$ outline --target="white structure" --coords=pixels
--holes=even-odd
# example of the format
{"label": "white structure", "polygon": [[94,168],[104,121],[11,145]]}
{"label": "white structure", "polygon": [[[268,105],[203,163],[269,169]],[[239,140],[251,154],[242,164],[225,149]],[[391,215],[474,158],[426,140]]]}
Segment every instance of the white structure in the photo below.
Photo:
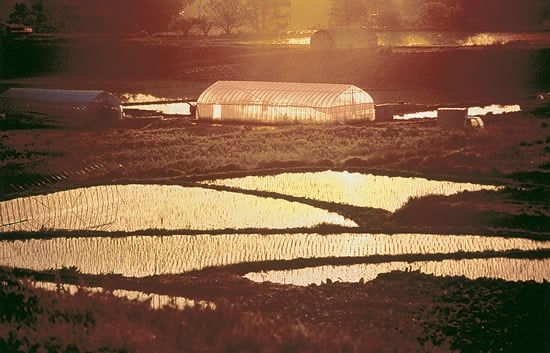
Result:
{"label": "white structure", "polygon": [[344,84],[301,83],[283,82],[236,81],[218,81],[204,91],[197,100],[197,119],[256,121],[270,123],[289,122],[312,123],[341,122],[364,120],[374,120],[375,112],[373,99],[369,94],[354,85]]}
{"label": "white structure", "polygon": [[21,88],[11,88],[0,94],[0,112],[9,115],[29,115],[45,117],[53,124],[67,126],[94,126],[99,127],[119,122],[122,118],[122,108],[119,99],[108,92],[96,90],[73,90],[51,89]]}

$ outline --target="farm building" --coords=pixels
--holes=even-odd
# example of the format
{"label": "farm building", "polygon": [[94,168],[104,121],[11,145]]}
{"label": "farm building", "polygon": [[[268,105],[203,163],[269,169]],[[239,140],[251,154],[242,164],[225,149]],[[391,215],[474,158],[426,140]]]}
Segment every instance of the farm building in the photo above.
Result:
{"label": "farm building", "polygon": [[106,91],[86,90],[68,90],[21,88],[10,88],[0,95],[0,112],[7,116],[33,118],[44,122],[50,125],[63,126],[88,126],[99,127],[116,123],[122,119],[122,110],[120,100]]}
{"label": "farm building", "polygon": [[358,48],[376,48],[378,44],[378,40],[375,33],[363,27],[352,27],[350,28],[322,29],[313,33],[310,40],[310,47],[313,49],[335,49]]}
{"label": "farm building", "polygon": [[374,120],[374,102],[370,95],[356,86],[345,84],[300,83],[284,82],[234,81],[218,81],[204,91],[198,98],[196,114],[198,119],[255,121],[272,123],[287,122],[319,123],[330,122],[339,122],[363,120]]}

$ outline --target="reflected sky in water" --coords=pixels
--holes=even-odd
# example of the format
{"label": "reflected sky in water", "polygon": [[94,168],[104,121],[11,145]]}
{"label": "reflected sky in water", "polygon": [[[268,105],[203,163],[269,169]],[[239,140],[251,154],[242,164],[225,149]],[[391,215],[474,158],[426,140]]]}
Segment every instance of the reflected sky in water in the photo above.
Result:
{"label": "reflected sky in water", "polygon": [[191,115],[191,107],[189,103],[156,103],[154,104],[125,105],[123,108],[125,110],[133,109],[138,110],[150,111],[157,112],[162,114],[175,115]]}
{"label": "reflected sky in water", "polygon": [[[468,117],[483,117],[489,115],[499,115],[508,113],[521,112],[521,106],[518,104],[509,105],[505,105],[491,104],[493,105],[482,106],[478,106],[468,107],[467,110]],[[399,120],[417,119],[432,118],[437,118],[437,110],[432,110],[430,111],[426,111],[411,113],[400,115],[394,115],[392,119]]]}
{"label": "reflected sky in water", "polygon": [[59,269],[63,267],[77,267],[82,273],[93,274],[103,274],[114,273],[130,277],[140,277],[162,274],[176,274],[210,267],[250,262],[337,257],[364,257],[372,255],[431,254],[442,254],[462,252],[521,250],[528,251],[546,249],[550,249],[550,242],[541,242],[527,239],[456,235],[398,234],[394,235],[376,234],[349,234],[331,235],[309,234],[273,234],[269,235],[253,234],[148,236],[135,236],[115,238],[102,237],[86,238],[66,238],[0,241],[0,265],[37,270]]}
{"label": "reflected sky in water", "polygon": [[420,197],[433,194],[438,195],[450,195],[465,191],[496,190],[497,186],[445,181],[437,181],[414,177],[392,177],[367,174],[345,172],[325,171],[326,172],[303,173],[286,173],[270,176],[250,176],[239,178],[206,181],[207,184],[228,186],[241,189],[274,192],[292,196],[364,207],[378,208],[393,212],[404,205],[410,197]]}
{"label": "reflected sky in water", "polygon": [[39,231],[43,229],[50,229],[124,231],[134,231],[150,229],[189,229],[198,230],[260,228],[282,229],[300,227],[311,227],[324,223],[356,227],[355,222],[346,219],[340,215],[304,204],[279,199],[265,198],[237,193],[211,190],[203,188],[159,185],[111,185],[76,189],[0,202],[0,232],[15,231]]}
{"label": "reflected sky in water", "polygon": [[312,284],[326,283],[328,279],[335,281],[355,283],[361,280],[366,281],[374,280],[380,274],[395,271],[419,271],[426,274],[438,276],[464,276],[470,279],[486,278],[501,279],[509,281],[524,281],[533,280],[539,282],[550,280],[550,259],[537,260],[502,258],[492,258],[488,259],[474,259],[412,262],[391,262],[376,264],[362,264],[346,266],[320,266],[300,269],[249,273],[244,277],[256,282],[268,282],[306,286]]}
{"label": "reflected sky in water", "polygon": [[[142,302],[149,301],[151,309],[157,310],[165,308],[172,308],[181,310],[198,306],[204,309],[215,309],[216,305],[212,302],[198,301],[182,297],[164,295],[153,293],[146,293],[138,291],[134,291],[119,289],[108,292],[113,295],[113,296],[130,300]],[[43,289],[50,291],[63,291],[72,295],[74,295],[80,291],[83,291],[91,294],[106,293],[107,291],[100,287],[85,287],[68,284],[61,284],[49,282],[38,282],[32,282],[32,287]]]}

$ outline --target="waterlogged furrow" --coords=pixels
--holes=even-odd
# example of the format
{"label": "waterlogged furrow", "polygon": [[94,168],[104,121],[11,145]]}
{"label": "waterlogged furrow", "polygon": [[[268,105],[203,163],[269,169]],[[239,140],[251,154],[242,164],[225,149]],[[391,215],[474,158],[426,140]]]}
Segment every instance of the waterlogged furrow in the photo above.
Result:
{"label": "waterlogged furrow", "polygon": [[299,269],[248,273],[245,277],[256,282],[268,282],[306,286],[312,284],[320,284],[328,280],[353,283],[355,282],[373,280],[380,274],[395,271],[419,271],[423,273],[438,276],[464,276],[470,279],[485,278],[501,279],[509,281],[527,281],[531,280],[541,282],[550,280],[550,259],[535,260],[504,258],[492,258],[488,259],[473,259],[411,262],[391,262],[376,264],[361,264],[345,266],[322,266]]}
{"label": "waterlogged furrow", "polygon": [[311,227],[324,223],[356,227],[356,223],[337,214],[308,205],[289,201],[193,187],[153,185],[116,185],[112,186],[100,186],[70,190],[45,195],[41,195],[0,202],[0,231],[38,231],[44,229],[131,231],[150,229],[192,229],[206,230],[232,228],[236,229],[251,228],[272,228],[277,229],[301,227]]}
{"label": "waterlogged furrow", "polygon": [[[149,301],[150,307],[155,310],[166,308],[174,308],[179,310],[183,310],[187,308],[192,308],[197,306],[204,309],[210,309],[214,310],[216,307],[215,303],[203,301],[197,301],[183,297],[162,295],[154,293],[148,293],[119,289],[117,289],[110,292],[109,293],[116,297],[141,302]],[[61,284],[49,282],[32,282],[33,287],[51,291],[62,291],[74,295],[81,291],[92,294],[106,293],[105,289],[101,287],[85,287],[68,284]]]}
{"label": "waterlogged furrow", "polygon": [[291,196],[351,205],[361,207],[369,207],[378,208],[393,212],[404,205],[412,197],[420,197],[430,195],[453,195],[464,191],[497,190],[498,186],[430,180],[424,178],[408,177],[391,177],[366,174],[343,172],[326,171],[311,173],[287,173],[271,176],[249,176],[240,178],[205,181],[204,184],[227,186],[247,190],[274,192]]}
{"label": "waterlogged furrow", "polygon": [[0,242],[0,265],[38,270],[56,269],[75,266],[83,273],[98,274],[116,273],[128,276],[139,277],[160,274],[179,273],[211,267],[247,262],[336,257],[363,257],[375,255],[428,254],[443,254],[461,252],[472,252],[518,250],[528,251],[550,249],[550,243],[518,238],[411,234],[386,235],[382,234],[346,234],[330,235],[308,234],[229,234],[219,235],[134,236],[117,238],[57,238],[44,240],[6,241]]}

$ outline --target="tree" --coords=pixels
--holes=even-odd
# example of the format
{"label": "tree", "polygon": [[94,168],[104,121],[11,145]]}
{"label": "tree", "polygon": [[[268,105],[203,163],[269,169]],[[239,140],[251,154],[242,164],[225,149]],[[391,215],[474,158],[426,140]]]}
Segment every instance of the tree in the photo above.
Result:
{"label": "tree", "polygon": [[340,26],[365,26],[369,21],[369,14],[367,0],[332,0],[330,16],[333,25]]}
{"label": "tree", "polygon": [[243,25],[248,21],[246,9],[245,11],[245,6],[241,0],[209,0],[206,6],[209,16],[212,20],[213,24],[218,26],[227,34],[231,34],[234,28]]}
{"label": "tree", "polygon": [[371,0],[369,5],[371,16],[371,26],[377,28],[397,28],[401,27],[402,20],[400,11],[396,2],[396,0]]}
{"label": "tree", "polygon": [[290,0],[248,0],[246,6],[247,10],[248,10],[252,26],[255,28],[256,32],[264,32],[277,31],[283,29],[288,25],[290,18]]}
{"label": "tree", "polygon": [[22,3],[16,3],[12,12],[9,16],[9,23],[19,24],[23,24],[28,26],[32,25],[32,17],[30,12],[26,3],[20,2]]}
{"label": "tree", "polygon": [[49,22],[48,17],[45,10],[44,5],[42,0],[31,0],[31,9],[30,13],[32,18],[32,24],[34,28],[37,32],[48,32],[52,31],[54,26]]}
{"label": "tree", "polygon": [[213,25],[212,21],[205,16],[201,16],[197,18],[196,25],[203,34],[203,35],[207,36],[212,28],[214,26]]}
{"label": "tree", "polygon": [[174,29],[175,30],[182,32],[183,35],[188,35],[190,31],[198,22],[198,18],[191,17],[187,17],[182,13],[179,14],[179,15],[174,18],[172,22],[170,27]]}
{"label": "tree", "polygon": [[452,13],[452,9],[442,2],[428,2],[419,7],[419,19],[418,23],[423,27],[430,28],[445,28],[449,26]]}

